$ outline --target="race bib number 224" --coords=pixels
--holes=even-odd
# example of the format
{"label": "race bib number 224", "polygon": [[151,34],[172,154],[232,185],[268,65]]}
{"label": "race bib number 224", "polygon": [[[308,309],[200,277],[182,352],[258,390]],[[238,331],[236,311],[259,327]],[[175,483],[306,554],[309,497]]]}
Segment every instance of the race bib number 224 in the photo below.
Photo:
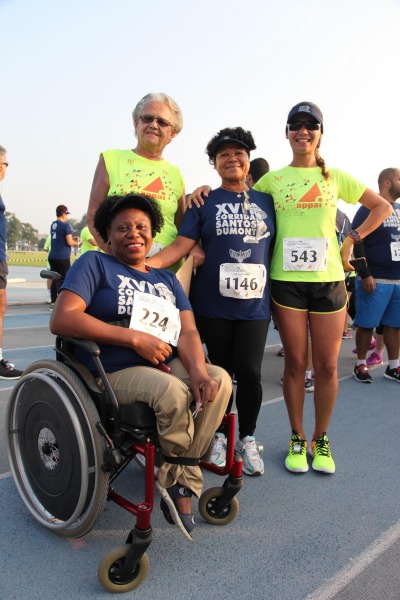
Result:
{"label": "race bib number 224", "polygon": [[177,346],[179,336],[181,327],[179,309],[171,302],[163,298],[146,293],[135,291],[131,318],[129,327],[135,330],[144,332],[155,336],[169,344]]}

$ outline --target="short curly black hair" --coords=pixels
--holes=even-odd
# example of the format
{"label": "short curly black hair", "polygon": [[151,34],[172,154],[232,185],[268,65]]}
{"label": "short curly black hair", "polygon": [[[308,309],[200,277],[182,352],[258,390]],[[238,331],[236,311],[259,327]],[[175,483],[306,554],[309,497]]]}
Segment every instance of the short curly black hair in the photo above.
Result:
{"label": "short curly black hair", "polygon": [[210,163],[214,164],[218,148],[224,143],[235,142],[244,147],[249,155],[251,150],[255,150],[256,146],[253,137],[250,131],[247,131],[240,127],[236,127],[232,128],[225,128],[219,131],[208,143],[205,151],[209,158]]}
{"label": "short curly black hair", "polygon": [[94,218],[94,226],[103,240],[107,243],[108,239],[107,231],[116,215],[122,210],[128,207],[138,208],[148,214],[151,222],[152,232],[152,238],[159,232],[160,232],[164,224],[164,219],[158,202],[152,198],[143,194],[129,194],[127,195],[115,195],[109,196],[101,203],[96,212]]}

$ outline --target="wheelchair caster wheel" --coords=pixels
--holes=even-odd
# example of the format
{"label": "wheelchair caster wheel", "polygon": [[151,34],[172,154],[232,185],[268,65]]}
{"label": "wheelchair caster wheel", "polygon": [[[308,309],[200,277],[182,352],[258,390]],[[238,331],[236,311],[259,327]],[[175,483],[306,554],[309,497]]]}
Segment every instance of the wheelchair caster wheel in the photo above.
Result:
{"label": "wheelchair caster wheel", "polygon": [[206,490],[200,497],[198,506],[200,514],[204,519],[207,522],[214,525],[225,525],[234,520],[238,513],[239,509],[239,502],[237,498],[233,497],[220,513],[214,509],[215,500],[221,496],[223,491],[223,487],[216,487]]}
{"label": "wheelchair caster wheel", "polygon": [[128,580],[121,581],[120,577],[121,569],[124,563],[125,558],[130,548],[130,544],[125,545],[114,549],[103,559],[98,568],[98,577],[101,584],[107,591],[121,593],[130,591],[136,588],[144,581],[148,574],[149,565],[149,561],[146,553],[142,555],[136,567]]}

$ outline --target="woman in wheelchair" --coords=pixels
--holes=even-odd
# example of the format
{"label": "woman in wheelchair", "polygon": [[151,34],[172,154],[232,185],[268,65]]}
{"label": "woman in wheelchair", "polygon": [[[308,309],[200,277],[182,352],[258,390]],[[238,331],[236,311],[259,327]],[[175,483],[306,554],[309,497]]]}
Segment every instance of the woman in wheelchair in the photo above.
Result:
{"label": "woman in wheelchair", "polygon": [[[105,242],[111,247],[112,255],[99,252],[86,253],[75,262],[62,285],[51,318],[50,327],[53,334],[94,340],[99,346],[103,365],[120,405],[141,401],[149,405],[155,412],[160,445],[164,460],[158,472],[157,486],[161,494],[161,508],[168,522],[175,522],[189,539],[194,523],[191,505],[191,495],[200,496],[202,485],[202,473],[198,462],[207,452],[216,430],[225,412],[232,390],[230,377],[222,368],[206,364],[204,353],[189,301],[175,275],[169,271],[150,268],[145,262],[154,234],[162,228],[163,217],[156,201],[142,195],[109,196],[96,211],[94,225]],[[92,359],[78,348],[80,360],[95,374]],[[128,328],[117,325],[128,316],[130,320]]]}

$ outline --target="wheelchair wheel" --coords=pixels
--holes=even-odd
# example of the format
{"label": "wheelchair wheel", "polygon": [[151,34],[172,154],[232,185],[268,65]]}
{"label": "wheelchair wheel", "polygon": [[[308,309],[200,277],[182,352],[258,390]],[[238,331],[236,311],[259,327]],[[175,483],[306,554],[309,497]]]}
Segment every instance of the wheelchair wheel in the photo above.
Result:
{"label": "wheelchair wheel", "polygon": [[222,487],[215,487],[207,490],[201,495],[198,504],[199,512],[206,522],[215,525],[225,525],[234,520],[238,513],[239,509],[239,502],[237,498],[233,497],[225,508],[221,512],[217,512],[214,507],[215,500],[221,496],[223,489]]}
{"label": "wheelchair wheel", "polygon": [[97,432],[96,424],[100,419],[95,406],[85,386],[70,368],[56,360],[36,361],[27,368],[13,389],[7,408],[6,418],[7,430],[7,451],[12,474],[21,498],[35,519],[48,528],[65,537],[79,537],[89,532],[103,511],[107,498],[109,476],[101,470],[106,440]]}
{"label": "wheelchair wheel", "polygon": [[120,573],[126,556],[130,548],[130,544],[125,545],[114,549],[103,559],[98,568],[98,577],[101,584],[107,591],[114,592],[127,592],[132,590],[139,586],[148,575],[149,561],[145,552],[140,559],[136,568],[129,579],[121,582],[120,577]]}

